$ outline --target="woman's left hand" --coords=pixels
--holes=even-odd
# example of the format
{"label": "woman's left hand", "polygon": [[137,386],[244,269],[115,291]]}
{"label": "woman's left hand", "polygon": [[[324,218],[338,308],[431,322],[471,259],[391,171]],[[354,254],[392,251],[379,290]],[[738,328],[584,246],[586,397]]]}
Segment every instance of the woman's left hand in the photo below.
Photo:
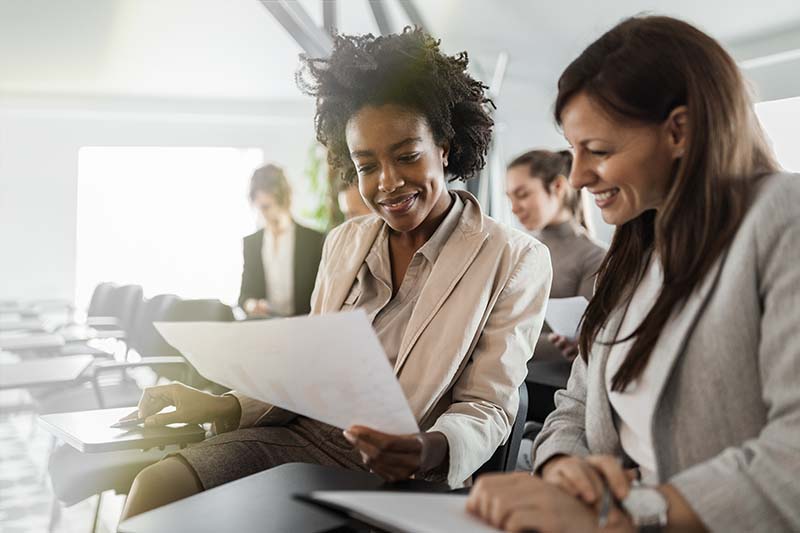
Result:
{"label": "woman's left hand", "polygon": [[[599,530],[597,513],[593,508],[556,486],[526,472],[509,474],[486,474],[480,477],[471,492],[467,502],[467,510],[496,528],[511,532],[534,530],[544,533],[555,532],[583,532]],[[608,515],[608,520],[603,531],[634,531],[630,521],[619,509],[613,508]]]}
{"label": "woman's left hand", "polygon": [[363,426],[353,426],[344,432],[344,436],[352,445],[358,449],[365,465],[372,471],[389,481],[397,481],[407,479],[416,473],[432,469],[440,464],[447,451],[447,441],[442,433],[424,433],[405,435],[395,435],[383,433]]}

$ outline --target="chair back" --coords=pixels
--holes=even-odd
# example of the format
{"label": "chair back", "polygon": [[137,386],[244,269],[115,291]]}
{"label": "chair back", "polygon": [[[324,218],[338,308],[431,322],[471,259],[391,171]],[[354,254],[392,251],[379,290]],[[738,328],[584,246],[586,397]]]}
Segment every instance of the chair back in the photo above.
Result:
{"label": "chair back", "polygon": [[177,296],[170,294],[161,294],[146,300],[141,304],[134,320],[132,336],[128,339],[130,345],[137,353],[143,357],[178,355],[174,348],[167,343],[156,329],[153,323],[165,320],[172,306],[181,299]]}
{"label": "chair back", "polygon": [[216,299],[182,299],[172,304],[163,321],[171,321],[175,322],[186,321],[203,321],[226,322],[234,321],[234,316],[232,308]]}
{"label": "chair back", "polygon": [[519,389],[519,407],[508,438],[504,445],[499,446],[490,459],[474,473],[474,477],[476,478],[483,474],[493,472],[505,472],[514,470],[516,465],[523,434],[528,404],[528,397],[526,384],[523,382]]}
{"label": "chair back", "polygon": [[104,282],[97,285],[94,290],[87,311],[87,315],[91,317],[104,316],[113,316],[112,295],[117,286],[113,283],[109,282]]}
{"label": "chair back", "polygon": [[123,330],[128,334],[132,332],[134,320],[143,301],[143,288],[139,285],[124,285],[115,288],[111,296],[111,303],[112,309],[111,316],[116,317]]}
{"label": "chair back", "polygon": [[[163,320],[167,322],[196,321],[231,322],[235,319],[232,308],[216,299],[195,299],[191,300],[179,300],[170,307]],[[186,384],[203,389],[219,394],[230,390],[204,378],[193,368],[187,375]],[[178,351],[173,351],[174,355],[178,355]],[[166,377],[172,377],[166,374],[162,374]]]}

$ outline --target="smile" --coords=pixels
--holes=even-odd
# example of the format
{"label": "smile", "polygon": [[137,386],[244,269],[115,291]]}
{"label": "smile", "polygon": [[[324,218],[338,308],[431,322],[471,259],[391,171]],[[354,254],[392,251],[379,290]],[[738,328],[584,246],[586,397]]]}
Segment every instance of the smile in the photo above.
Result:
{"label": "smile", "polygon": [[614,201],[613,200],[620,191],[618,188],[614,188],[605,191],[594,193],[595,201],[596,205],[600,208],[602,208],[607,206]]}
{"label": "smile", "polygon": [[413,205],[419,194],[420,193],[410,193],[387,199],[382,200],[378,203],[387,211],[394,214],[399,214],[407,212]]}

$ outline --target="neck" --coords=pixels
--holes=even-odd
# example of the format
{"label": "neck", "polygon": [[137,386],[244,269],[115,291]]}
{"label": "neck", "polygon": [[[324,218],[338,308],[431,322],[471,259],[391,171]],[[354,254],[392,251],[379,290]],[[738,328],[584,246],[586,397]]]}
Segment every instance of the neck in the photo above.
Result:
{"label": "neck", "polygon": [[269,232],[275,235],[279,234],[286,230],[291,222],[291,218],[288,213],[286,213],[276,218],[273,220],[271,220],[267,223],[266,228]]}
{"label": "neck", "polygon": [[562,224],[569,221],[573,219],[572,213],[568,210],[564,208],[565,209],[561,209],[547,225],[547,227],[550,227]]}

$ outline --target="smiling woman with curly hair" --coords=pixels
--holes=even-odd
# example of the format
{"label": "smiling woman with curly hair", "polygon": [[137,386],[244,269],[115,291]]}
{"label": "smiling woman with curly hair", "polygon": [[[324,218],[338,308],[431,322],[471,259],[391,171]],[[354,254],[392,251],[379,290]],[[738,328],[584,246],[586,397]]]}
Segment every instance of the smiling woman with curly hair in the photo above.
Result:
{"label": "smiling woman with curly hair", "polygon": [[[329,59],[305,59],[298,85],[317,99],[316,125],[318,138],[329,150],[330,161],[346,180],[357,180],[360,193],[373,214],[355,218],[332,231],[325,243],[311,306],[312,315],[362,309],[371,321],[421,430],[419,434],[391,435],[358,425],[342,430],[256,401],[238,393],[218,397],[177,384],[145,390],[139,413],[151,423],[215,421],[219,435],[145,469],[135,480],[125,510],[126,517],[258,471],[289,462],[306,462],[374,472],[391,481],[417,477],[462,485],[507,438],[519,406],[518,392],[540,331],[552,276],[547,248],[529,236],[499,224],[483,214],[475,198],[468,193],[447,191],[446,179],[471,178],[483,167],[492,127],[483,85],[466,74],[467,55],[447,56],[440,51],[438,41],[418,30],[407,30],[400,35],[337,37]],[[166,416],[155,413],[167,404],[176,405],[176,412]]]}

